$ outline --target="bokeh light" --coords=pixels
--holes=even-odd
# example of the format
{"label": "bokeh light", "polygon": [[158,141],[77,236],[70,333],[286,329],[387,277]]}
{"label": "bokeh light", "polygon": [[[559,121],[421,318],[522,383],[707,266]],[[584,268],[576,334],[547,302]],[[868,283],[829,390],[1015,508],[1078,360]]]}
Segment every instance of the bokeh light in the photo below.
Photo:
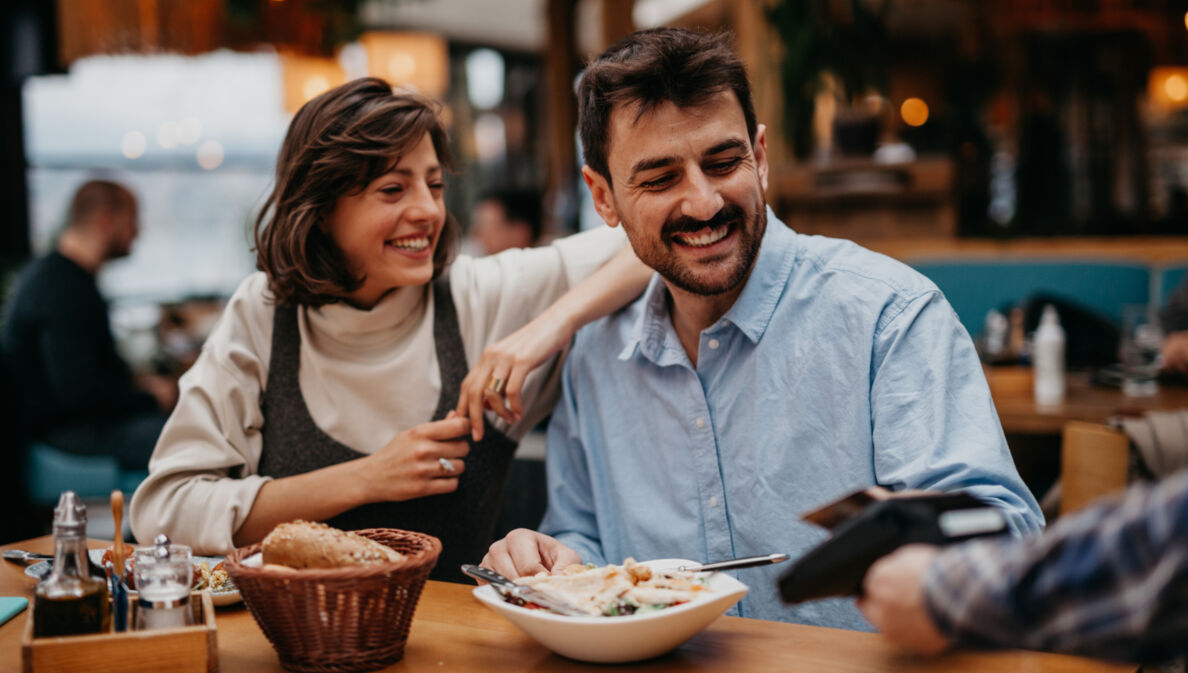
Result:
{"label": "bokeh light", "polygon": [[1174,102],[1182,102],[1188,99],[1188,80],[1183,76],[1179,74],[1172,74],[1166,80],[1164,84],[1164,88],[1168,98]]}
{"label": "bokeh light", "polygon": [[197,151],[197,161],[200,167],[206,170],[213,170],[221,165],[224,159],[224,151],[223,146],[218,142],[213,140],[209,140],[201,144]]}
{"label": "bokeh light", "polygon": [[905,100],[901,105],[901,116],[904,122],[909,126],[918,127],[927,122],[930,113],[928,105],[921,99],[916,97],[912,97]]}
{"label": "bokeh light", "polygon": [[145,152],[147,148],[147,138],[141,131],[128,131],[123,137],[121,143],[121,151],[124,157],[131,159],[135,159],[141,157]]}

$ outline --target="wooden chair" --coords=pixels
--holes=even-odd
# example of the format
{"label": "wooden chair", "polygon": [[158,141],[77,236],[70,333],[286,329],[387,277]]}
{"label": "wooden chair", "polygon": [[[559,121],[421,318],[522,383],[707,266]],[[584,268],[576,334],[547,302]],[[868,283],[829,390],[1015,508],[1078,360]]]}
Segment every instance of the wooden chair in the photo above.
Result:
{"label": "wooden chair", "polygon": [[1070,420],[1063,428],[1061,473],[1062,489],[1059,512],[1061,516],[1081,508],[1100,497],[1124,490],[1127,484],[1129,452],[1130,441],[1126,434],[1101,424]]}

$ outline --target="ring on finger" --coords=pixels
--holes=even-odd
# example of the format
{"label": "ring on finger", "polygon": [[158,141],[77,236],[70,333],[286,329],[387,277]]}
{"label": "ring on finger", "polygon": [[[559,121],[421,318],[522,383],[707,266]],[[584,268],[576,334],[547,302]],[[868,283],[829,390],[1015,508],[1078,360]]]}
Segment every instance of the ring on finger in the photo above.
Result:
{"label": "ring on finger", "polygon": [[503,394],[507,383],[503,378],[493,375],[492,374],[485,388],[497,394]]}
{"label": "ring on finger", "polygon": [[450,460],[443,457],[439,457],[438,461],[443,471],[443,475],[451,475],[455,473],[456,469]]}

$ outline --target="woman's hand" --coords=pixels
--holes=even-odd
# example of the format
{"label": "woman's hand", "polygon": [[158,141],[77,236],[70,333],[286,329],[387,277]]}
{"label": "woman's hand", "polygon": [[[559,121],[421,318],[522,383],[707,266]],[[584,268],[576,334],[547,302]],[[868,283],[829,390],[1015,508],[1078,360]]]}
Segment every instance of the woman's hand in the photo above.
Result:
{"label": "woman's hand", "polygon": [[490,409],[511,425],[523,419],[522,385],[528,373],[564,347],[580,327],[626,305],[644,290],[653,271],[637,259],[629,245],[625,247],[597,271],[567,292],[539,316],[520,329],[485,349],[479,361],[463,381],[456,410],[459,415],[469,417],[474,441],[481,440],[483,433],[483,409]]}
{"label": "woman's hand", "polygon": [[522,393],[523,384],[528,374],[565,346],[573,336],[575,328],[552,311],[546,311],[536,319],[499,341],[485,348],[479,360],[462,382],[456,413],[469,418],[473,440],[478,441],[483,437],[483,411],[490,408],[510,425],[522,420],[524,412]]}
{"label": "woman's hand", "polygon": [[464,438],[469,426],[468,420],[450,412],[446,419],[419,425],[399,433],[379,451],[357,461],[365,493],[365,502],[403,501],[425,496],[453,492],[458,488],[458,478],[465,469],[464,459],[469,452],[469,446]]}

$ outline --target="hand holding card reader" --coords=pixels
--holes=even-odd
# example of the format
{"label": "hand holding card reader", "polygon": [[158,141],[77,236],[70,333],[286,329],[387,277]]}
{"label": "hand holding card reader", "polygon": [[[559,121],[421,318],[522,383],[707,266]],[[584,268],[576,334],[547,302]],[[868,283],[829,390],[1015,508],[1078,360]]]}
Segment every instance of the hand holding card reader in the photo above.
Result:
{"label": "hand holding card reader", "polygon": [[930,493],[875,499],[862,490],[806,515],[804,519],[833,531],[831,537],[801,557],[781,577],[779,585],[783,601],[793,603],[829,597],[859,594],[865,573],[874,562],[903,545],[917,543],[943,545],[980,536],[1000,534],[1007,530],[1005,519],[1000,511],[965,493]]}

